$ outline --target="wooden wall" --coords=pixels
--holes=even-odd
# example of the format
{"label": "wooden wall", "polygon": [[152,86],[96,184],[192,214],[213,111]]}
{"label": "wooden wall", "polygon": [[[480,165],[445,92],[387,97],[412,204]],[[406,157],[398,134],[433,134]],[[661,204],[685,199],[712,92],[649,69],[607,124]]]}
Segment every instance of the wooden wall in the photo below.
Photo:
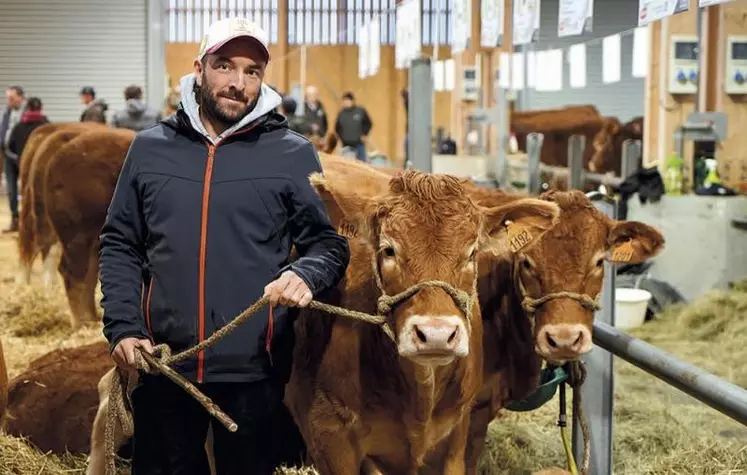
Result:
{"label": "wooden wall", "polygon": [[[370,149],[377,149],[382,151],[398,164],[403,162],[406,115],[400,91],[407,86],[407,71],[394,69],[394,46],[381,46],[381,66],[378,75],[359,80],[357,45],[337,45],[333,46],[306,46],[306,85],[316,85],[319,91],[320,99],[327,110],[330,127],[333,127],[340,105],[340,97],[344,91],[352,91],[358,103],[367,109],[373,123]],[[274,44],[271,48],[272,59],[264,81],[286,93],[301,80],[301,56],[299,47],[289,46],[287,55],[283,55],[279,47]],[[182,76],[193,71],[193,61],[200,46],[196,43],[170,43],[166,45],[167,70],[172,84],[176,84]],[[439,127],[444,127],[448,133],[451,129],[451,91],[435,92],[433,132]],[[442,46],[439,51],[440,59],[448,59],[451,55],[450,48]],[[432,47],[423,47],[424,53],[428,55],[432,54]]]}
{"label": "wooden wall", "polygon": [[[690,10],[651,24],[650,66],[646,92],[644,162],[645,166],[658,166],[663,173],[667,160],[675,149],[673,133],[695,111],[697,99],[700,111],[724,111],[728,116],[727,135],[716,151],[720,174],[728,186],[737,188],[744,187],[747,176],[747,136],[744,132],[747,126],[747,102],[743,96],[731,96],[724,93],[724,69],[726,36],[730,34],[745,34],[744,22],[747,17],[747,0],[736,0],[730,3],[704,8],[701,20],[701,26],[705,46],[702,52],[699,79],[700,96],[673,96],[666,91],[669,71],[670,38],[674,35],[684,34],[697,35],[697,0],[690,0]],[[693,143],[685,143],[684,156],[687,166],[687,172],[691,174],[693,159]]]}

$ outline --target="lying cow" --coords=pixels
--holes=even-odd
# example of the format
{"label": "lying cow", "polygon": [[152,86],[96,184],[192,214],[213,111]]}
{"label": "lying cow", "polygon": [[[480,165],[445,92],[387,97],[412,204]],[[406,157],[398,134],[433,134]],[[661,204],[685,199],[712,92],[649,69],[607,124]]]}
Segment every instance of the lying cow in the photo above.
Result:
{"label": "lying cow", "polygon": [[286,402],[306,442],[311,461],[322,474],[358,474],[366,458],[387,473],[415,473],[431,450],[442,440],[449,446],[440,473],[464,472],[469,410],[481,384],[482,352],[482,325],[476,290],[478,252],[506,250],[515,226],[525,229],[535,240],[555,225],[557,205],[532,199],[521,200],[499,207],[483,208],[474,204],[457,177],[424,174],[409,170],[391,179],[387,190],[373,198],[355,193],[357,183],[332,182],[315,175],[311,181],[323,199],[333,222],[344,218],[356,239],[351,241],[351,262],[344,280],[333,293],[316,297],[340,306],[374,314],[379,294],[394,295],[427,280],[442,280],[460,292],[457,296],[437,287],[425,287],[391,308],[387,319],[393,342],[381,328],[312,310],[303,310],[297,322],[293,369],[286,390]]}
{"label": "lying cow", "polygon": [[8,375],[4,355],[2,342],[0,339],[0,425],[2,424],[4,417],[7,405],[8,399]]}

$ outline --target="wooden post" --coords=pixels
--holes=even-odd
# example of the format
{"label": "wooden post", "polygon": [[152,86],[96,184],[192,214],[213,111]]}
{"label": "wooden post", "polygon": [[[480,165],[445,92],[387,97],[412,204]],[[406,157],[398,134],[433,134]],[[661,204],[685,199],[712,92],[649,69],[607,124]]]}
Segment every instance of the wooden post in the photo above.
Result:
{"label": "wooden post", "polygon": [[715,13],[718,18],[718,46],[716,65],[717,65],[715,86],[716,110],[725,112],[728,118],[727,129],[727,135],[720,148],[716,148],[716,156],[718,163],[718,171],[725,185],[733,188],[743,193],[747,193],[747,136],[745,132],[747,125],[747,97],[738,95],[729,95],[724,92],[725,71],[724,66],[727,55],[727,36],[732,35],[745,35],[745,21],[747,17],[747,1],[742,0],[711,7],[711,14]]}

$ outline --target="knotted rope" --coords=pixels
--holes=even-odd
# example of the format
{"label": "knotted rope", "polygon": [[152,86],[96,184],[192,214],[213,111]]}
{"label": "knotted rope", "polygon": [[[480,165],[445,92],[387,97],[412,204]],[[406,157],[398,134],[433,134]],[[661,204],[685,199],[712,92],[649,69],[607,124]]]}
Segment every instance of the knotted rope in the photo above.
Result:
{"label": "knotted rope", "polygon": [[[201,351],[210,347],[226,336],[269,303],[269,297],[262,297],[211,336],[193,347],[173,355],[168,345],[162,344],[155,346],[152,355],[137,348],[135,352],[135,364],[137,369],[149,373],[161,373],[176,383],[193,397],[214,417],[218,420],[231,432],[236,432],[238,425],[195,386],[175,371],[169,366],[195,356]],[[467,332],[471,333],[470,319],[473,297],[445,282],[432,280],[419,283],[393,296],[383,294],[377,301],[377,316],[312,300],[307,307],[331,314],[381,326],[383,330],[395,344],[396,338],[387,320],[388,316],[394,306],[426,287],[437,287],[446,291],[465,314],[467,323]],[[134,426],[131,403],[127,394],[127,378],[123,376],[121,370],[114,368],[112,375],[112,383],[110,387],[108,412],[105,423],[105,445],[106,475],[115,475],[115,424],[119,421],[126,439],[134,435]],[[377,273],[377,285],[381,281]]]}
{"label": "knotted rope", "polygon": [[525,311],[530,314],[536,313],[537,309],[550,300],[558,298],[569,298],[576,301],[584,307],[590,310],[596,311],[600,310],[601,307],[597,300],[592,299],[587,295],[566,291],[560,291],[558,292],[550,293],[536,299],[526,296],[525,295],[521,305]]}

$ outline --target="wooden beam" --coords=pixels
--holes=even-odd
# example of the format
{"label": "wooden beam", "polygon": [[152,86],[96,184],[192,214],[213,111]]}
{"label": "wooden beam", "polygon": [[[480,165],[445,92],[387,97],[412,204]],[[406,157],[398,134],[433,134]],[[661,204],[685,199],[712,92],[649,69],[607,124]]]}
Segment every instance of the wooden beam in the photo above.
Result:
{"label": "wooden beam", "polygon": [[718,20],[718,50],[716,63],[721,65],[716,69],[716,100],[715,109],[726,113],[728,118],[727,135],[721,147],[716,149],[716,154],[719,166],[719,172],[725,184],[738,190],[742,193],[747,193],[747,136],[747,97],[737,95],[729,95],[724,92],[725,75],[724,64],[727,53],[726,43],[728,35],[745,35],[745,24],[747,20],[747,0],[738,0],[712,8],[717,12]]}

